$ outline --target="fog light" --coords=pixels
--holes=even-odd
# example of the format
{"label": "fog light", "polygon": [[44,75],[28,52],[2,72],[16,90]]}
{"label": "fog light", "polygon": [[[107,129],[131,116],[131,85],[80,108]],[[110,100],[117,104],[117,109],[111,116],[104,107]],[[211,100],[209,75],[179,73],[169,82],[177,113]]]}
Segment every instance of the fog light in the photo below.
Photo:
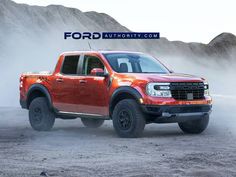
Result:
{"label": "fog light", "polygon": [[139,100],[142,105],[143,103],[143,99],[141,97]]}

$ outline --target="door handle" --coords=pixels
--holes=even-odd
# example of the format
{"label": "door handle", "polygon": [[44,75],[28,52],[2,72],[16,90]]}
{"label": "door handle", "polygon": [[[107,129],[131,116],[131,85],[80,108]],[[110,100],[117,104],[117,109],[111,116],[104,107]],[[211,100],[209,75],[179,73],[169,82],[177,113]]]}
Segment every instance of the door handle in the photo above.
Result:
{"label": "door handle", "polygon": [[85,80],[80,80],[79,82],[80,84],[84,84],[88,82]]}
{"label": "door handle", "polygon": [[59,82],[63,82],[63,79],[61,78],[57,78],[56,81]]}

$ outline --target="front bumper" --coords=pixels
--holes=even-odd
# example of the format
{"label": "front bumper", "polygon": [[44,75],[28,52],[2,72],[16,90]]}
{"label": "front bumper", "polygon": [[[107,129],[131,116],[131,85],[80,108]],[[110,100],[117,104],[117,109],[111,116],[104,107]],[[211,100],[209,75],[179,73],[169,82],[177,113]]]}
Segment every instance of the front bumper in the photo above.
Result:
{"label": "front bumper", "polygon": [[198,105],[142,105],[142,110],[152,118],[153,122],[160,123],[167,123],[182,122],[190,120],[193,120],[201,118],[210,114],[212,109],[212,105],[202,105],[196,104]]}

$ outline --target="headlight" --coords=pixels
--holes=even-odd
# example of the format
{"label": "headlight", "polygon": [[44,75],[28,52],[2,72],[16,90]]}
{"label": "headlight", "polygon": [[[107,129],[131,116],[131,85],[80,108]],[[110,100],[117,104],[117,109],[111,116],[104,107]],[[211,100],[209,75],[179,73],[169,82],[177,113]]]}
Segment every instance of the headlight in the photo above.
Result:
{"label": "headlight", "polygon": [[146,89],[147,94],[154,97],[169,97],[167,98],[171,97],[170,84],[171,83],[148,83]]}
{"label": "headlight", "polygon": [[209,84],[206,82],[204,82],[204,96],[209,96]]}

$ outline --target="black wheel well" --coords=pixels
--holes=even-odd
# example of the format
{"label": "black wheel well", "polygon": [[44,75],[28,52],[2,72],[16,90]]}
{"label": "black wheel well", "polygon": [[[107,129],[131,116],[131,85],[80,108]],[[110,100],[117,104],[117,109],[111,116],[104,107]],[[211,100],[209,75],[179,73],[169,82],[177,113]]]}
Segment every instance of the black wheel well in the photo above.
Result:
{"label": "black wheel well", "polygon": [[111,103],[109,113],[110,111],[110,116],[111,118],[114,109],[117,103],[124,99],[132,99],[136,101],[138,104],[139,102],[139,100],[132,94],[128,92],[124,92],[120,93],[117,95],[116,96],[112,101]]}
{"label": "black wheel well", "polygon": [[44,93],[40,90],[36,90],[38,89],[34,90],[28,95],[27,100],[27,107],[28,109],[31,103],[34,99],[39,97],[43,97],[47,98],[45,93]]}

